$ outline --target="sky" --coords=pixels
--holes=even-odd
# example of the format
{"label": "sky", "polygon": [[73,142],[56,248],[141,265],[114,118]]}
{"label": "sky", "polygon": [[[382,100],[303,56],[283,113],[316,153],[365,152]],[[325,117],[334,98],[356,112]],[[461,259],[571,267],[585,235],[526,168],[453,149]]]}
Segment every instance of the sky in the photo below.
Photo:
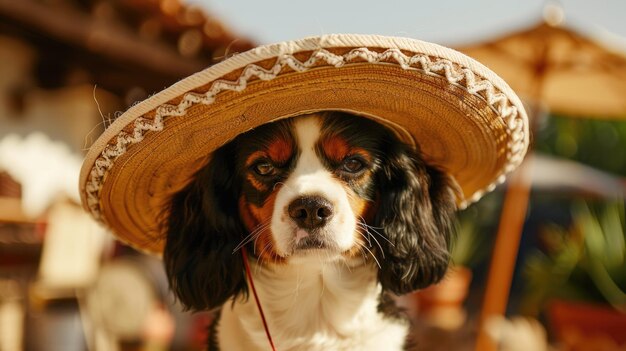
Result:
{"label": "sky", "polygon": [[[315,35],[334,33],[354,33],[405,36],[451,46],[479,42],[530,26],[541,20],[546,0],[401,0],[318,0],[312,1],[288,0],[185,0],[189,3],[199,4],[211,13],[216,15],[237,34],[247,37],[260,44],[264,44]],[[609,33],[613,39],[626,38],[626,0],[562,0],[549,2],[560,4],[564,10],[567,25],[597,36]]]}

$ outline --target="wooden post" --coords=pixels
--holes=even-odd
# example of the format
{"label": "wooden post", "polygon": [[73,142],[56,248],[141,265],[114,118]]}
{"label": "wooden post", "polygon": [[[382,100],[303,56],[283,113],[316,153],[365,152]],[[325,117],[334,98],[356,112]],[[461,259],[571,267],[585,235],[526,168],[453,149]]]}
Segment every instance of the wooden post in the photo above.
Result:
{"label": "wooden post", "polygon": [[510,179],[505,197],[501,216],[492,256],[480,318],[478,336],[475,351],[497,351],[497,346],[486,333],[485,322],[491,317],[504,314],[506,310],[523,228],[527,210],[530,192],[530,173],[532,165],[532,158],[528,157]]}

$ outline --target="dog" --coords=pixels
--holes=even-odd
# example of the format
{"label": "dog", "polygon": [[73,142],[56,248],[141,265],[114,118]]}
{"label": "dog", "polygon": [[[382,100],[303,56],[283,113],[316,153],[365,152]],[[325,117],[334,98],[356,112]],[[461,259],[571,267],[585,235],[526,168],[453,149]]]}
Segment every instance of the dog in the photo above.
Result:
{"label": "dog", "polygon": [[440,281],[447,269],[457,193],[453,180],[445,172],[425,162],[418,148],[402,143],[391,130],[370,119],[336,111],[303,115],[266,124],[240,135],[214,152],[205,166],[197,172],[189,184],[171,198],[163,224],[166,241],[163,258],[170,285],[179,300],[190,310],[221,310],[211,333],[208,349],[233,351],[268,350],[269,344],[256,304],[250,297],[241,251],[246,250],[250,263],[250,270],[277,350],[399,350],[408,348],[409,321],[395,305],[391,296],[409,293]]}

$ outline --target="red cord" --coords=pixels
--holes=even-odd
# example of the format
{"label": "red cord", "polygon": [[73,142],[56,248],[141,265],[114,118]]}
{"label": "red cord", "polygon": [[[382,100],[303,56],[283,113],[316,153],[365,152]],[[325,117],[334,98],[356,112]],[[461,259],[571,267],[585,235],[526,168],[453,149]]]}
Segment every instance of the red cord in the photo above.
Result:
{"label": "red cord", "polygon": [[265,332],[271,347],[271,351],[276,351],[266,319],[259,299],[255,288],[250,268],[247,257],[247,253],[244,247],[241,250],[247,278],[250,284],[255,300],[258,310],[260,314]]}

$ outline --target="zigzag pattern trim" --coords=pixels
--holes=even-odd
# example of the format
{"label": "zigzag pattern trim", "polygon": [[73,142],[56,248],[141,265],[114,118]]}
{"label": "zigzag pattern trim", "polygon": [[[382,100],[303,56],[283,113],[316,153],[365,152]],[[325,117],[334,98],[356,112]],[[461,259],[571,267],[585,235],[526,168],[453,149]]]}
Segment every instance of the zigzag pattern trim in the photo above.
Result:
{"label": "zigzag pattern trim", "polygon": [[158,132],[163,130],[167,118],[174,116],[184,116],[190,107],[197,104],[211,105],[219,93],[227,90],[240,92],[246,89],[249,80],[253,77],[266,81],[279,77],[281,71],[287,66],[297,72],[304,72],[321,62],[337,68],[354,62],[358,59],[372,64],[387,63],[394,63],[406,70],[419,70],[427,74],[445,78],[448,82],[484,99],[488,104],[504,120],[511,138],[508,147],[507,157],[509,161],[502,172],[492,184],[477,192],[460,204],[461,208],[480,199],[485,193],[490,191],[505,180],[505,176],[521,163],[525,150],[523,122],[520,117],[517,109],[502,92],[495,88],[491,82],[477,77],[470,69],[457,67],[451,61],[443,59],[433,59],[427,55],[419,54],[408,56],[398,49],[388,49],[383,52],[374,51],[367,48],[356,48],[342,55],[335,54],[325,49],[318,49],[303,63],[292,55],[284,55],[279,57],[273,67],[266,69],[255,64],[248,64],[236,81],[216,80],[206,93],[200,94],[192,92],[186,93],[178,105],[166,104],[160,105],[156,110],[155,119],[138,118],[134,120],[132,133],[122,131],[117,135],[116,143],[107,145],[96,160],[86,182],[87,203],[90,210],[97,219],[102,220],[99,197],[105,175],[112,167],[116,158],[125,153],[129,146],[141,142],[148,131]]}

